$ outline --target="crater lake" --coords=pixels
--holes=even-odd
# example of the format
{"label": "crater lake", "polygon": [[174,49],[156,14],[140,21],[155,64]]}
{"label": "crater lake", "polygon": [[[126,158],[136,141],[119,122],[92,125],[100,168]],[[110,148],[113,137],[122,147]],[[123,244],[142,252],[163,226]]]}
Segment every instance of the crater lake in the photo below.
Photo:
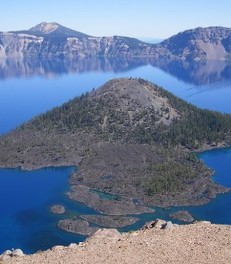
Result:
{"label": "crater lake", "polygon": [[[97,88],[112,78],[125,77],[140,77],[163,87],[183,99],[199,107],[227,113],[231,113],[231,65],[223,61],[197,62],[157,61],[147,58],[120,59],[104,58],[69,60],[51,60],[31,58],[25,59],[0,59],[0,135],[8,132],[37,115],[47,111],[79,95]],[[0,246],[0,253],[7,249],[20,248],[27,253],[31,253],[49,248],[58,244],[68,245],[69,243],[83,241],[86,237],[64,232],[57,227],[57,222],[65,216],[55,215],[50,212],[50,207],[55,204],[63,204],[67,209],[66,215],[71,216],[75,213],[94,214],[93,210],[79,203],[69,200],[64,193],[68,190],[68,179],[76,168],[70,167],[60,167],[58,168],[46,168],[30,172],[17,169],[0,169],[0,235],[1,239]],[[231,192],[219,195],[207,205],[195,207],[176,207],[167,209],[155,208],[156,212],[152,214],[139,215],[140,220],[133,225],[120,229],[122,232],[141,227],[146,221],[157,218],[170,219],[169,214],[183,208],[189,211],[196,220],[207,220],[214,223],[231,224]],[[231,187],[231,148],[208,151],[198,155],[211,169],[215,170],[213,180],[227,187]]]}

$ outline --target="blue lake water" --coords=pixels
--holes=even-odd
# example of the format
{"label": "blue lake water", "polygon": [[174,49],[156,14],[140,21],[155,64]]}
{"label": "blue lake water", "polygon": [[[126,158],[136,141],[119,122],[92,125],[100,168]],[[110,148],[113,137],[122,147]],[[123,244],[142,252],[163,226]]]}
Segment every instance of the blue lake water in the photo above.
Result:
{"label": "blue lake water", "polygon": [[117,60],[107,59],[71,61],[66,61],[58,60],[53,61],[41,60],[18,60],[0,61],[0,134],[5,133],[38,114],[46,111],[80,94],[98,87],[107,81],[113,78],[126,77],[140,77],[162,86],[176,95],[200,107],[206,108],[223,112],[231,113],[230,99],[231,97],[231,64],[225,64],[225,62],[217,62],[184,64],[173,62],[154,62],[144,59],[142,60],[137,58],[132,60]]}
{"label": "blue lake water", "polygon": [[[111,78],[126,77],[141,77],[162,86],[176,95],[197,106],[231,114],[231,65],[224,62],[196,63],[158,62],[146,59],[136,59],[130,60],[120,59],[114,60],[113,59],[93,59],[65,61],[59,60],[51,61],[38,59],[14,60],[0,61],[0,134],[6,133],[38,114],[46,111],[76,96],[100,86]],[[71,201],[65,196],[65,192],[68,188],[68,179],[75,168],[67,168],[61,167],[43,169],[30,172],[25,172],[18,169],[0,169],[0,253],[6,249],[18,247],[29,253],[48,248],[54,245],[81,241],[86,237],[69,234],[57,228],[57,222],[64,217],[52,214],[49,209],[51,205],[58,203],[65,205],[67,209],[66,217],[84,213],[94,213],[94,211],[79,203]],[[183,208],[190,211],[196,219],[205,219],[215,223],[222,223],[231,224],[231,192],[219,196],[210,203],[204,206]],[[222,149],[201,153],[200,157],[210,167],[215,170],[214,181],[231,188],[231,149]],[[158,217],[160,218],[169,219],[169,213],[181,209],[183,207],[167,209],[156,208],[156,213],[143,215],[138,223],[128,228],[120,229],[125,231],[131,229],[139,228],[144,222]]]}
{"label": "blue lake water", "polygon": [[70,201],[65,194],[68,189],[68,180],[70,175],[75,171],[75,167],[59,167],[57,168],[47,168],[31,171],[22,171],[19,169],[0,169],[0,245],[0,253],[6,249],[17,248],[21,248],[24,252],[31,253],[39,250],[46,249],[58,244],[68,245],[72,242],[77,242],[82,241],[86,237],[69,234],[59,229],[57,226],[58,221],[64,216],[56,215],[50,212],[50,206],[57,204],[63,204],[67,209],[64,217],[69,217],[75,214],[85,214],[94,213],[94,211],[80,203]]}

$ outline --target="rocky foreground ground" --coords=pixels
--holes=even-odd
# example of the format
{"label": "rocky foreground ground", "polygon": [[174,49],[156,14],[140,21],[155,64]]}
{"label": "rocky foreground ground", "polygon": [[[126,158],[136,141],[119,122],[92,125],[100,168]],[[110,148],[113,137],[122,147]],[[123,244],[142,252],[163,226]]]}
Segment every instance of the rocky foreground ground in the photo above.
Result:
{"label": "rocky foreground ground", "polygon": [[71,244],[69,247],[57,246],[52,249],[32,255],[17,257],[12,257],[2,262],[8,264],[16,263],[19,264],[40,264],[44,263],[57,264],[74,264],[106,263],[110,264],[119,263],[144,264],[148,263],[157,264],[206,264],[227,264],[231,263],[231,226],[219,225],[214,225],[207,222],[199,222],[189,225],[170,225],[168,228],[160,229],[160,225],[154,227],[150,224],[147,229],[123,234],[118,233],[117,231],[108,229],[100,230],[87,241],[79,244]]}

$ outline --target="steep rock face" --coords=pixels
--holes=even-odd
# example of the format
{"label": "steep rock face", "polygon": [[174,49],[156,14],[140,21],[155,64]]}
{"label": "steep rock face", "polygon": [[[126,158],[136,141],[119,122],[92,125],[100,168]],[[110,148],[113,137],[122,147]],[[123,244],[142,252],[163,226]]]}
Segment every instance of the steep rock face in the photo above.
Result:
{"label": "steep rock face", "polygon": [[107,56],[147,56],[156,54],[155,48],[148,44],[143,43],[137,40],[124,37],[115,36],[113,37],[68,37],[60,35],[52,36],[38,36],[19,33],[21,34],[13,33],[0,33],[0,57],[84,57]]}
{"label": "steep rock face", "polygon": [[56,23],[46,23],[44,22],[28,30],[5,33],[0,33],[0,57],[73,57],[71,58],[86,57],[106,56],[117,57],[151,57],[155,59],[200,60],[219,60],[230,59],[231,45],[231,29],[227,28],[218,27],[198,28],[180,33],[166,40],[159,44],[151,44],[145,43],[133,38],[117,36],[107,37],[92,37],[83,33],[66,28]]}
{"label": "steep rock face", "polygon": [[[231,53],[231,34],[228,35],[230,36],[228,36],[222,40],[222,43],[226,51],[229,53]],[[230,54],[229,55],[230,58]]]}
{"label": "steep rock face", "polygon": [[56,23],[47,23],[43,22],[32,28],[31,29],[6,33],[0,33],[0,57],[61,57],[84,57],[107,56],[148,56],[156,53],[154,46],[142,42],[136,39],[132,38],[116,36],[110,37],[92,37],[86,34],[66,28]]}
{"label": "steep rock face", "polygon": [[161,46],[165,48],[171,52],[172,56],[182,58],[180,59],[200,60],[204,59],[209,60],[225,59],[230,51],[231,35],[231,31],[229,28],[217,27],[209,27],[207,28],[198,28],[182,32],[162,42]]}
{"label": "steep rock face", "polygon": [[4,58],[7,57],[22,57],[29,53],[33,49],[35,54],[38,54],[38,50],[42,43],[44,38],[26,34],[6,33],[0,33],[0,57]]}

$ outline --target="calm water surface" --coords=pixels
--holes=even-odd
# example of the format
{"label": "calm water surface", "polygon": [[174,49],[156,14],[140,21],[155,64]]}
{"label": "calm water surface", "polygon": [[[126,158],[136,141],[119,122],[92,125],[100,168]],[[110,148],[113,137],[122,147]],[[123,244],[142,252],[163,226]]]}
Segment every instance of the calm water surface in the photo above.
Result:
{"label": "calm water surface", "polygon": [[126,77],[140,77],[153,82],[165,88],[180,97],[200,107],[231,113],[230,99],[231,97],[231,64],[226,64],[223,62],[197,63],[193,63],[159,62],[136,58],[132,60],[116,60],[108,59],[69,61],[56,60],[52,61],[42,60],[18,60],[0,61],[0,134],[5,133],[38,114],[46,111],[80,94],[98,87],[107,81],[113,78]]}
{"label": "calm water surface", "polygon": [[[162,86],[182,98],[200,107],[224,112],[231,113],[231,65],[223,62],[197,63],[187,63],[155,61],[148,59],[119,59],[115,60],[109,59],[90,59],[74,61],[30,59],[22,60],[0,60],[0,134],[6,133],[38,114],[46,111],[76,96],[100,86],[111,78],[126,77],[141,77]],[[68,188],[68,179],[75,168],[65,168],[61,167],[44,169],[30,172],[25,172],[18,169],[0,169],[0,253],[6,249],[19,247],[28,253],[34,252],[41,249],[45,249],[57,244],[67,244],[83,240],[86,237],[69,234],[58,229],[57,222],[64,217],[70,217],[75,214],[90,213],[94,215],[94,211],[79,203],[72,202],[65,196],[65,192]],[[231,192],[219,196],[207,205],[187,208],[196,219],[205,219],[217,223],[231,224]],[[207,165],[215,170],[214,181],[231,188],[231,149],[222,149],[203,153],[199,155]],[[167,210],[156,208],[156,214],[142,215],[138,223],[128,228],[123,228],[124,231],[142,226],[144,222],[158,217],[160,218],[169,219],[169,213],[181,209],[181,207]],[[65,216],[59,216],[51,214],[49,208],[55,203],[60,203],[66,206],[67,212]]]}

